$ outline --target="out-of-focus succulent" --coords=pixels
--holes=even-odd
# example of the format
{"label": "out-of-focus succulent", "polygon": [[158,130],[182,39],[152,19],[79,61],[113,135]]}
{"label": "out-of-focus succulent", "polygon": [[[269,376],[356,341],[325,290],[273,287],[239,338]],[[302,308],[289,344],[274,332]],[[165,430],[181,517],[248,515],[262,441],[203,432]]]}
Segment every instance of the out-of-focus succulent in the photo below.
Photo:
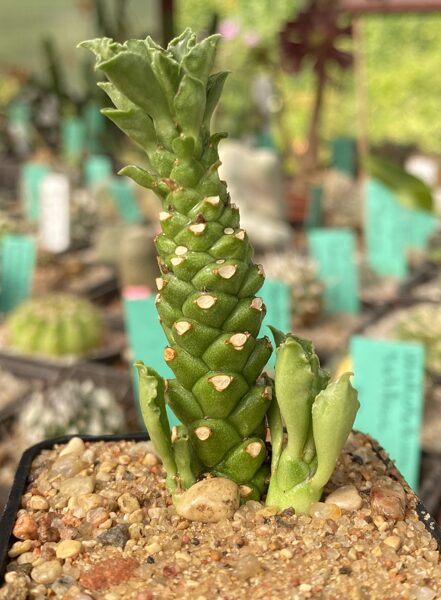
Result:
{"label": "out-of-focus succulent", "polygon": [[8,234],[13,233],[16,231],[16,227],[13,221],[5,214],[1,212],[0,213],[0,241],[3,236],[4,236]]}
{"label": "out-of-focus succulent", "polygon": [[316,265],[310,258],[291,252],[265,254],[262,258],[262,262],[265,266],[266,275],[270,278],[285,282],[291,289],[291,318],[292,328],[308,326],[313,325],[319,317],[323,308],[324,284],[318,279]]}
{"label": "out-of-focus succulent", "polygon": [[418,305],[408,310],[402,318],[397,322],[394,332],[397,337],[402,340],[417,342],[423,344],[425,351],[425,363],[428,370],[435,372],[441,372],[441,308],[436,304],[425,304]]}
{"label": "out-of-focus succulent", "polygon": [[325,173],[322,181],[323,193],[323,209],[325,221],[327,225],[337,227],[346,227],[357,228],[361,227],[363,220],[363,192],[362,187],[358,181],[354,180],[347,174],[337,170],[330,170]]}
{"label": "out-of-focus succulent", "polygon": [[58,357],[72,355],[78,356],[86,354],[100,345],[103,335],[103,325],[99,312],[89,301],[67,294],[56,294],[48,296],[29,300],[22,304],[11,313],[6,322],[8,344],[12,348],[27,354],[36,354],[44,356]]}
{"label": "out-of-focus succulent", "polygon": [[44,391],[34,392],[29,400],[20,412],[17,425],[17,433],[30,445],[46,439],[63,435],[80,433],[94,435],[114,434],[125,431],[126,422],[124,410],[115,398],[111,391],[105,388],[96,387],[92,381],[88,380],[84,381],[68,380],[57,386]]}
{"label": "out-of-focus succulent", "polygon": [[156,288],[155,281],[159,274],[159,270],[156,256],[156,252],[153,240],[154,232],[152,227],[138,226],[132,226],[127,228],[120,244],[119,267],[119,276],[122,287],[133,286],[144,286],[152,290]]}
{"label": "out-of-focus succulent", "polygon": [[438,264],[441,264],[441,230],[437,230],[432,236],[429,241],[427,252],[427,259],[431,262]]}

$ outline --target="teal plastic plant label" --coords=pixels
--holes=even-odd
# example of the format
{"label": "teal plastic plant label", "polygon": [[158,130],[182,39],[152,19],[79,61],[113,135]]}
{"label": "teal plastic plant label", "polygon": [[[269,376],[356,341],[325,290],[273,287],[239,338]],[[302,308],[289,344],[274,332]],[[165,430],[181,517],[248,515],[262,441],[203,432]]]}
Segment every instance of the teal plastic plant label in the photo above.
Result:
{"label": "teal plastic plant label", "polygon": [[62,147],[63,156],[70,162],[74,163],[79,162],[84,152],[86,144],[86,126],[84,121],[79,117],[68,117],[63,120],[61,129]]}
{"label": "teal plastic plant label", "polygon": [[331,141],[331,154],[332,152],[331,164],[332,168],[341,171],[350,175],[354,175],[356,170],[356,142],[354,138],[346,137],[338,137]]}
{"label": "teal plastic plant label", "polygon": [[[169,344],[159,322],[155,302],[155,295],[145,287],[129,287],[124,290],[123,296],[124,318],[133,363],[138,360],[142,360],[145,364],[154,369],[164,378],[173,378],[174,374],[166,364],[163,357],[164,348]],[[167,405],[170,427],[180,423]],[[137,372],[133,371],[133,375],[136,400],[138,400]]]}
{"label": "teal plastic plant label", "polygon": [[308,209],[307,216],[305,222],[305,227],[308,229],[317,228],[321,226],[322,222],[322,209],[323,187],[315,185],[311,188],[309,196]]}
{"label": "teal plastic plant label", "polygon": [[93,101],[89,101],[85,107],[83,113],[87,135],[87,139],[86,140],[88,151],[94,153],[100,152],[101,148],[101,144],[100,140],[105,128],[105,117],[101,114],[99,106]]}
{"label": "teal plastic plant label", "polygon": [[407,247],[411,249],[424,250],[427,248],[430,238],[436,231],[439,225],[439,218],[433,214],[425,211],[405,209],[406,211],[406,216],[408,224],[407,230]]}
{"label": "teal plastic plant label", "polygon": [[1,275],[0,296],[0,312],[7,313],[30,296],[32,288],[32,283],[36,259],[36,244],[32,237],[24,235],[11,234],[4,237],[0,245],[1,250],[0,254],[1,264],[0,277]]}
{"label": "teal plastic plant label", "polygon": [[127,178],[117,177],[118,178],[113,178],[110,187],[111,194],[119,213],[124,222],[134,224],[142,222],[143,218],[139,208],[133,187]]}
{"label": "teal plastic plant label", "polygon": [[26,219],[31,223],[34,223],[38,221],[40,210],[40,201],[41,185],[43,180],[50,172],[50,167],[46,164],[33,161],[29,161],[22,166],[20,178],[21,191]]}
{"label": "teal plastic plant label", "polygon": [[310,253],[318,265],[318,276],[325,285],[324,301],[326,310],[330,313],[338,313],[355,314],[359,312],[360,306],[358,288],[358,269],[355,259],[355,235],[350,229],[324,228],[311,230],[308,234],[308,241]]}
{"label": "teal plastic plant label", "polygon": [[[291,293],[290,286],[283,282],[276,280],[272,280],[267,278],[258,294],[263,300],[267,310],[262,329],[262,334],[271,336],[269,331],[265,325],[270,325],[284,332],[289,332],[291,329]],[[275,365],[275,353],[274,351],[269,361],[268,366],[274,369]]]}
{"label": "teal plastic plant label", "polygon": [[84,178],[87,186],[92,187],[98,184],[109,181],[112,177],[112,163],[109,157],[102,155],[90,155],[84,162]]}
{"label": "teal plastic plant label", "polygon": [[387,451],[412,488],[417,490],[420,459],[420,433],[422,417],[424,381],[424,348],[419,344],[406,342],[380,341],[355,335],[351,341],[350,348],[353,364],[355,386],[359,392],[361,406],[354,427],[373,436]]}
{"label": "teal plastic plant label", "polygon": [[365,232],[367,257],[369,265],[379,274],[403,278],[407,275],[408,269],[406,253],[407,247],[407,225],[405,212],[397,200],[395,195],[392,191],[377,180],[372,179],[367,182],[366,187],[367,208],[366,213],[366,228]]}

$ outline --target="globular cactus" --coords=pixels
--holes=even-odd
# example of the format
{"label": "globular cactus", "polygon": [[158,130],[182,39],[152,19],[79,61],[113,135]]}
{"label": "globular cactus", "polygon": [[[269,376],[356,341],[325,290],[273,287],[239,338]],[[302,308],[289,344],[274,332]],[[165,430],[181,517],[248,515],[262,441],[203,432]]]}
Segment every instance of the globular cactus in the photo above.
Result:
{"label": "globular cactus", "polygon": [[321,314],[324,306],[324,284],[317,278],[317,269],[315,263],[310,259],[290,251],[276,253],[268,253],[263,256],[262,262],[265,266],[266,275],[272,279],[282,281],[291,287],[291,325],[293,329],[297,327],[311,326],[317,321]]}
{"label": "globular cactus", "polygon": [[22,304],[11,313],[6,322],[8,344],[12,348],[26,354],[36,354],[44,356],[57,357],[71,355],[78,356],[83,355],[99,346],[102,340],[103,332],[103,325],[99,312],[89,301],[67,294],[56,294],[29,300]]}
{"label": "globular cactus", "polygon": [[[226,134],[210,133],[210,122],[227,75],[224,71],[210,76],[219,36],[211,36],[197,43],[195,34],[188,29],[163,49],[150,38],[118,44],[106,38],[80,44],[96,54],[98,68],[108,77],[108,82],[99,84],[116,106],[102,111],[145,151],[145,167],[129,166],[120,171],[162,198],[162,211],[159,216],[162,233],[155,237],[161,275],[158,279],[157,311],[169,344],[163,357],[177,378],[165,381],[153,370],[141,363],[137,363],[140,379],[140,404],[147,428],[166,469],[168,489],[176,496],[206,473],[226,477],[237,483],[243,500],[260,498],[264,492],[269,468],[266,442],[268,409],[274,405],[272,379],[260,375],[272,352],[271,342],[265,337],[258,337],[265,309],[262,299],[256,296],[264,281],[263,268],[252,261],[253,250],[245,232],[240,226],[238,209],[231,201],[226,185],[219,177],[218,143]],[[170,431],[165,406],[166,401],[183,424]]]}

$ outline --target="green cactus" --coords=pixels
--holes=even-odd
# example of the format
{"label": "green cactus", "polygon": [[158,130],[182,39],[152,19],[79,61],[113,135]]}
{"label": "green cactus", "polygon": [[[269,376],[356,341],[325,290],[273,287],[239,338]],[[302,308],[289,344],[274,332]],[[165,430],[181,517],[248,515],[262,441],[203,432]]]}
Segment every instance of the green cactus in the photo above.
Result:
{"label": "green cactus", "polygon": [[6,322],[8,341],[10,347],[27,354],[37,354],[45,356],[56,357],[71,355],[80,356],[96,348],[102,342],[103,327],[99,312],[89,301],[67,294],[55,294],[49,296],[32,299],[22,304],[11,313]]}
{"label": "green cactus", "polygon": [[[100,84],[116,106],[102,111],[145,151],[144,167],[131,165],[120,170],[144,187],[152,189],[162,199],[163,209],[159,216],[162,232],[155,240],[161,274],[158,280],[157,311],[169,343],[163,357],[177,378],[166,381],[142,363],[137,363],[140,381],[140,402],[147,428],[166,469],[168,490],[177,493],[189,487],[205,472],[226,477],[239,484],[243,501],[263,496],[270,468],[266,444],[267,414],[272,405],[273,422],[278,409],[273,399],[273,381],[261,373],[273,350],[268,337],[258,338],[266,307],[257,294],[264,281],[263,269],[252,262],[253,250],[244,230],[240,228],[238,208],[231,203],[226,185],[218,176],[219,160],[217,146],[225,134],[210,134],[210,120],[220,96],[226,76],[225,72],[210,75],[219,38],[216,34],[197,43],[195,34],[187,30],[163,49],[150,38],[118,44],[107,38],[88,41],[80,44],[96,54],[98,67],[110,81]],[[170,432],[165,409],[167,402],[183,424]],[[285,380],[283,363],[277,368],[278,377]],[[272,494],[283,509],[285,499]]]}

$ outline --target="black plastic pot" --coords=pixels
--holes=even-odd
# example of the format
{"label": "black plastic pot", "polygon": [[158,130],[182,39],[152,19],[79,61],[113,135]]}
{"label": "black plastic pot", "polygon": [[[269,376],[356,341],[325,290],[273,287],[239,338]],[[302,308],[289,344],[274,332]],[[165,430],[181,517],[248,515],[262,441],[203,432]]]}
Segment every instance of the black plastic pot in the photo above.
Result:
{"label": "black plastic pot", "polygon": [[56,444],[65,444],[73,437],[80,437],[85,441],[111,441],[130,440],[144,441],[148,439],[147,433],[134,433],[123,435],[93,436],[83,435],[76,436],[70,435],[43,441],[29,448],[24,452],[17,469],[13,484],[11,488],[6,506],[0,520],[0,579],[2,579],[5,572],[12,533],[17,513],[20,507],[21,498],[25,491],[28,477],[32,463],[35,457],[43,450],[52,448]]}
{"label": "black plastic pot", "polygon": [[[21,498],[25,491],[31,465],[35,457],[43,450],[52,448],[56,444],[65,444],[73,437],[72,435],[44,441],[29,448],[23,455],[18,467],[5,510],[0,521],[0,578],[3,578],[6,568],[8,556],[8,550],[11,544],[12,533],[17,513],[20,507]],[[418,516],[437,543],[441,551],[441,530],[434,520],[429,514],[420,500],[418,500],[417,507]],[[135,434],[99,436],[79,435],[84,441],[117,441],[124,440],[145,441],[149,437],[144,433],[133,433]],[[402,482],[404,480],[384,450],[372,439],[372,445],[374,450],[385,465],[393,471],[391,476]]]}

